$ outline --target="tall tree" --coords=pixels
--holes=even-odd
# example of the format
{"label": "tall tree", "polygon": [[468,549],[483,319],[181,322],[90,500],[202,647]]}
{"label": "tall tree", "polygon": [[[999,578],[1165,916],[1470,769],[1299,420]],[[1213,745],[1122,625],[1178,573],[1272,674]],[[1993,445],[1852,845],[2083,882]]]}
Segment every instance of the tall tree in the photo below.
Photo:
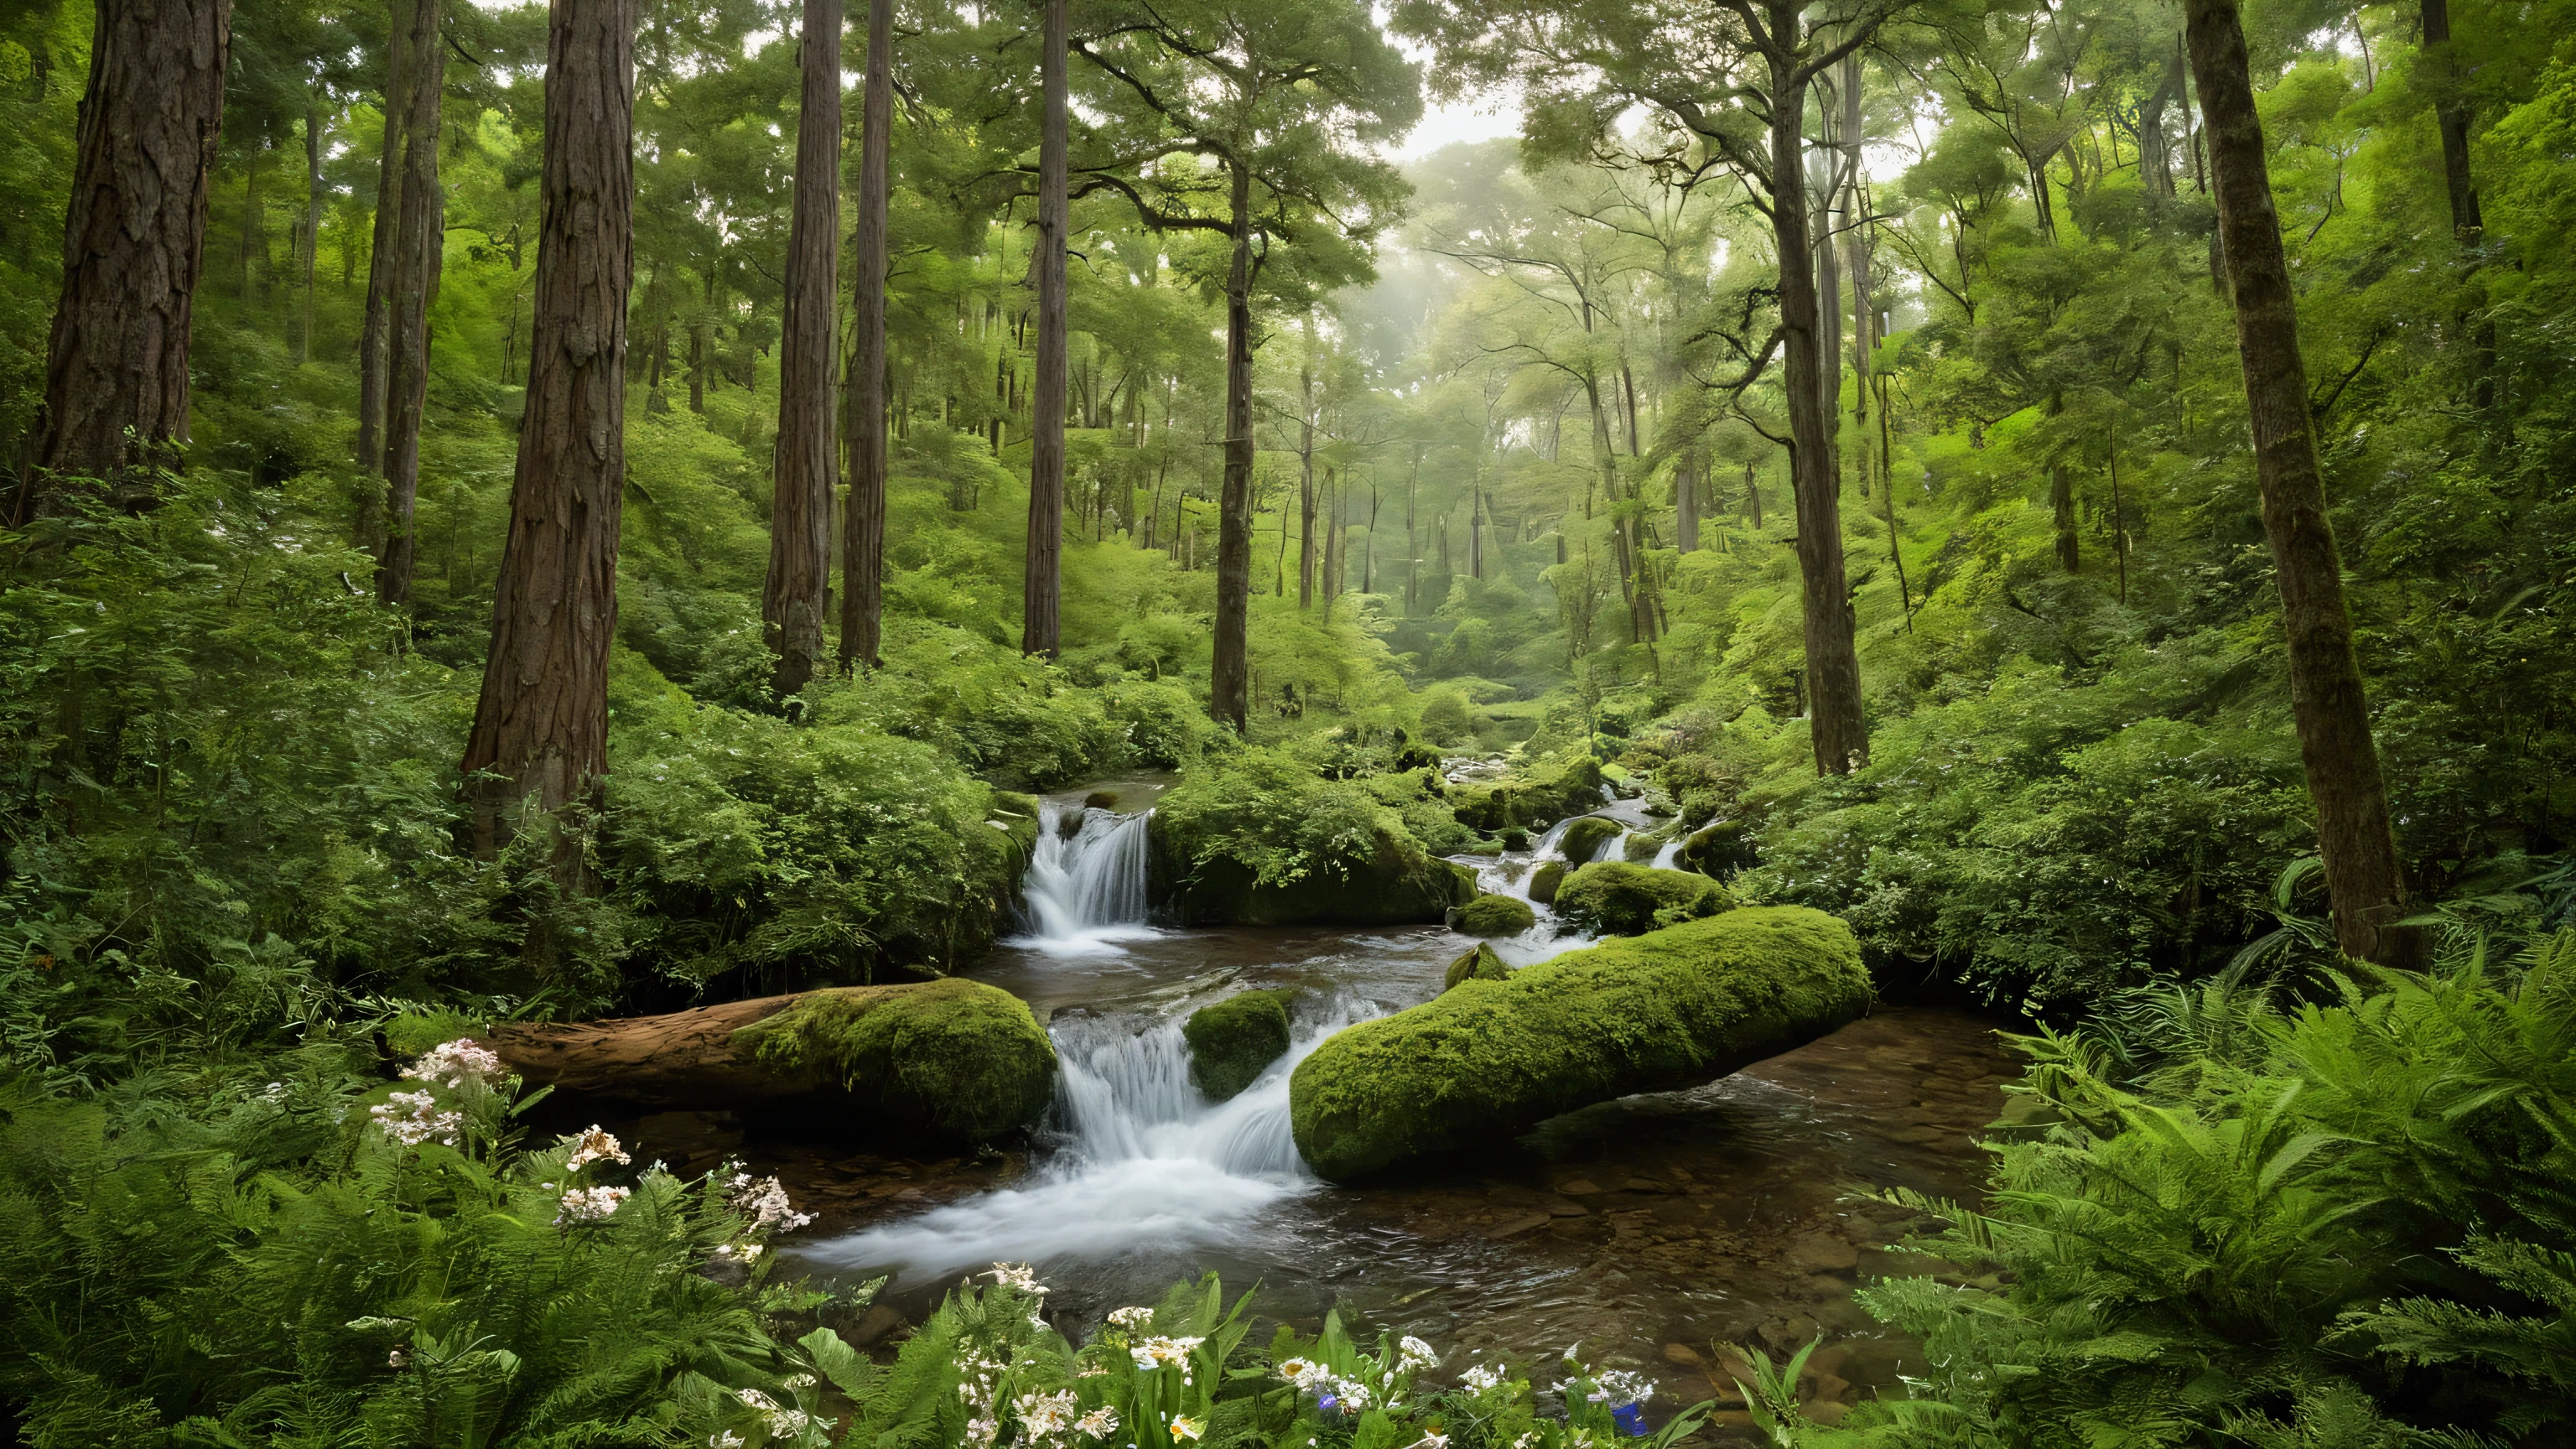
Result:
{"label": "tall tree", "polygon": [[431,342],[429,316],[439,285],[445,238],[444,202],[439,173],[439,138],[445,55],[440,33],[444,0],[412,0],[404,23],[409,93],[400,100],[402,140],[396,245],[389,296],[391,322],[386,390],[385,529],[377,576],[378,599],[396,605],[408,602],[416,553],[413,531]]}
{"label": "tall tree", "polygon": [[844,516],[840,667],[845,673],[857,665],[877,666],[880,648],[887,465],[886,306],[892,105],[892,0],[869,0],[861,129],[861,164],[853,227],[853,333],[845,428],[848,444],[849,496]]}
{"label": "tall tree", "polygon": [[840,172],[842,15],[841,0],[804,0],[800,56],[801,88],[795,175],[780,340],[779,427],[774,449],[770,555],[763,595],[764,629],[775,661],[773,690],[782,701],[806,687],[824,656],[823,620],[827,604],[831,507],[836,464],[832,376],[837,354],[838,181]]}
{"label": "tall tree", "polygon": [[[550,813],[590,797],[606,769],[607,677],[616,616],[616,578],[624,480],[624,373],[633,240],[634,0],[552,0],[544,94],[544,145],[528,389],[484,677],[463,761],[477,852],[489,855],[509,838],[529,802]],[[557,833],[557,879],[577,889],[590,879],[571,835]]]}
{"label": "tall tree", "polygon": [[2341,562],[2328,515],[2299,343],[2296,307],[2235,0],[2185,0],[2186,39],[2205,122],[2222,247],[2230,279],[2266,531],[2287,635],[2293,715],[2309,789],[2317,811],[2319,844],[2338,944],[2351,956],[2389,965],[2409,965],[2420,949],[2419,933],[2400,926],[2406,894],[2343,589]]}
{"label": "tall tree", "polygon": [[1053,659],[1058,652],[1065,471],[1065,422],[1068,350],[1066,252],[1069,217],[1069,98],[1067,70],[1070,24],[1068,0],[1043,0],[1041,74],[1042,128],[1037,196],[1037,242],[1031,265],[1037,288],[1037,352],[1032,396],[1031,485],[1025,553],[1022,651],[1026,654]]}
{"label": "tall tree", "polygon": [[231,0],[98,0],[87,87],[79,110],[74,177],[67,211],[62,288],[48,343],[44,393],[11,518],[18,525],[59,506],[72,479],[102,480],[128,505],[149,502],[148,484],[128,472],[139,465],[169,465],[188,438],[190,329],[208,211],[208,180],[218,141],[231,30]]}
{"label": "tall tree", "polygon": [[368,475],[380,475],[383,464],[392,301],[397,268],[403,165],[405,98],[411,94],[412,55],[409,46],[414,0],[390,0],[382,113],[383,125],[376,170],[377,195],[373,213],[363,314],[359,340],[359,383],[356,448],[358,465]]}

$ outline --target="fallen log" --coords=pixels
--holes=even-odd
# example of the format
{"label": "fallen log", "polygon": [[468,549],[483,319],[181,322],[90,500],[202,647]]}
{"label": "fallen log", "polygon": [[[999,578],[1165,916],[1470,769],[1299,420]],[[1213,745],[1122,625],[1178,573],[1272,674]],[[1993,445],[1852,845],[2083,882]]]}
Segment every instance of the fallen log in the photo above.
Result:
{"label": "fallen log", "polygon": [[733,1002],[662,1015],[582,1023],[500,1025],[485,1042],[521,1078],[568,1095],[607,1098],[662,1109],[718,1110],[746,1108],[815,1110],[878,1131],[925,1133],[980,1141],[1035,1122],[1052,1098],[1056,1061],[1052,1044],[1022,1001],[990,985],[950,978],[916,984],[834,988]]}

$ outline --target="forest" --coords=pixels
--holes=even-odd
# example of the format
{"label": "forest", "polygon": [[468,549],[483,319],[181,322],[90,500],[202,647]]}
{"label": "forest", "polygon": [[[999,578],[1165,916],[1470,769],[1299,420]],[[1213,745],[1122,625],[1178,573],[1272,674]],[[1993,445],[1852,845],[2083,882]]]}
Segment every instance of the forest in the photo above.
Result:
{"label": "forest", "polygon": [[0,0],[0,1444],[170,1446],[866,1445],[871,1449],[2006,1449],[2537,1449],[2576,1432],[2576,251],[2576,7],[2554,0],[690,0]]}

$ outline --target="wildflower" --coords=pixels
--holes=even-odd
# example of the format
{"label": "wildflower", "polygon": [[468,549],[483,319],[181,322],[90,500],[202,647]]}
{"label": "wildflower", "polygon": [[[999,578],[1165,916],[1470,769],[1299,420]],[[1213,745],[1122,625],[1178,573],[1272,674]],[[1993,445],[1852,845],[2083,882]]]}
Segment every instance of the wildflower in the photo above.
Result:
{"label": "wildflower", "polygon": [[1312,1390],[1330,1378],[1330,1371],[1324,1366],[1300,1357],[1292,1357],[1279,1363],[1276,1367],[1283,1377],[1302,1390]]}
{"label": "wildflower", "polygon": [[622,1187],[603,1186],[590,1188],[577,1188],[562,1194],[555,1225],[601,1220],[609,1217],[630,1194],[630,1190]]}
{"label": "wildflower", "polygon": [[1114,1407],[1102,1406],[1091,1411],[1076,1421],[1075,1428],[1085,1435],[1097,1439],[1104,1439],[1115,1433],[1119,1425],[1119,1419]]}
{"label": "wildflower", "polygon": [[1461,1376],[1461,1383],[1472,1393],[1484,1393],[1504,1383],[1505,1374],[1498,1366],[1479,1364],[1468,1368]]}
{"label": "wildflower", "polygon": [[1435,1429],[1426,1429],[1423,1436],[1406,1449],[1447,1449],[1448,1437]]}
{"label": "wildflower", "polygon": [[1425,1341],[1409,1335],[1400,1339],[1398,1366],[1400,1372],[1415,1372],[1433,1365],[1437,1362],[1437,1355]]}
{"label": "wildflower", "polygon": [[814,1387],[817,1381],[814,1375],[806,1373],[800,1373],[788,1377],[783,1382],[787,1388],[798,1390]]}
{"label": "wildflower", "polygon": [[576,1172],[591,1162],[605,1160],[624,1165],[631,1162],[631,1156],[624,1150],[616,1137],[594,1124],[584,1133],[562,1140],[576,1143],[575,1151],[566,1160],[566,1170]]}
{"label": "wildflower", "polygon": [[764,1393],[756,1389],[743,1389],[736,1392],[736,1396],[739,1402],[757,1412],[772,1412],[780,1407],[776,1402]]}
{"label": "wildflower", "polygon": [[728,1430],[708,1436],[709,1449],[742,1449],[744,1442],[741,1436]]}
{"label": "wildflower", "polygon": [[1149,1325],[1153,1317],[1153,1309],[1131,1306],[1112,1311],[1108,1316],[1109,1324],[1133,1332]]}
{"label": "wildflower", "polygon": [[800,1410],[782,1408],[764,1415],[764,1421],[772,1438],[792,1438],[801,1434],[811,1421],[810,1416]]}
{"label": "wildflower", "polygon": [[398,1372],[408,1367],[409,1360],[408,1350],[397,1345],[388,1355],[387,1367]]}
{"label": "wildflower", "polygon": [[999,1433],[999,1425],[996,1419],[988,1417],[971,1419],[966,1427],[966,1442],[980,1449],[989,1449]]}
{"label": "wildflower", "polygon": [[1046,1439],[1058,1436],[1073,1424],[1078,1400],[1071,1391],[1023,1394],[1013,1402],[1014,1411],[1027,1434],[1035,1438]]}
{"label": "wildflower", "polygon": [[507,1066],[492,1052],[467,1037],[437,1045],[407,1068],[405,1076],[435,1083],[453,1089],[461,1089],[467,1082],[496,1083],[507,1074]]}
{"label": "wildflower", "polygon": [[1027,1264],[1015,1265],[996,1261],[991,1272],[997,1286],[1004,1286],[1019,1291],[1043,1296],[1051,1290],[1037,1281],[1032,1269]]}
{"label": "wildflower", "polygon": [[1631,1370],[1618,1370],[1601,1374],[1597,1391],[1589,1396],[1592,1402],[1608,1401],[1614,1405],[1643,1404],[1653,1396],[1653,1383],[1642,1373]]}
{"label": "wildflower", "polygon": [[775,1176],[757,1179],[743,1175],[735,1178],[727,1195],[727,1208],[747,1219],[752,1232],[791,1232],[810,1225],[815,1215],[795,1211],[784,1187]]}
{"label": "wildflower", "polygon": [[463,1123],[462,1112],[440,1110],[433,1094],[423,1091],[390,1093],[385,1102],[370,1109],[371,1120],[404,1146],[417,1146],[426,1141],[436,1141],[453,1147],[460,1139]]}
{"label": "wildflower", "polygon": [[1646,1432],[1643,1403],[1631,1402],[1612,1409],[1614,1422],[1621,1433],[1629,1437],[1643,1437]]}
{"label": "wildflower", "polygon": [[1205,1427],[1203,1421],[1184,1415],[1177,1415],[1171,1420],[1170,1431],[1173,1438],[1195,1441],[1201,1438]]}

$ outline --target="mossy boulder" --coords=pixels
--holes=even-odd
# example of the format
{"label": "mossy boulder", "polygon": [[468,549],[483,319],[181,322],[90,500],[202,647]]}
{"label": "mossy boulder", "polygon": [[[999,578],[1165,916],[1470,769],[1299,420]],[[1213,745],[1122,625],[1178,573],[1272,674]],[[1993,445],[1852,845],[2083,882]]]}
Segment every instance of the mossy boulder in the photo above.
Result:
{"label": "mossy boulder", "polygon": [[1453,989],[1468,979],[1500,981],[1510,975],[1510,969],[1489,945],[1479,942],[1475,947],[1452,962],[1445,972],[1443,991]]}
{"label": "mossy boulder", "polygon": [[1684,837],[1678,857],[1683,864],[1706,875],[1723,880],[1758,863],[1758,853],[1749,839],[1746,824],[1739,819],[1713,823]]}
{"label": "mossy boulder", "polygon": [[1464,935],[1479,937],[1499,937],[1517,935],[1532,928],[1536,922],[1535,912],[1528,903],[1507,895],[1489,893],[1480,895],[1451,913],[1450,928]]}
{"label": "mossy boulder", "polygon": [[1557,764],[1529,768],[1493,785],[1459,787],[1452,792],[1452,803],[1458,819],[1472,828],[1490,832],[1513,826],[1527,827],[1542,826],[1571,815],[1600,807],[1602,778],[1600,762],[1587,755]]}
{"label": "mossy boulder", "polygon": [[819,991],[797,997],[789,1007],[732,1032],[731,1044],[783,1078],[839,1087],[860,1111],[880,1120],[977,1141],[1033,1124],[1051,1102],[1058,1063],[1052,1043],[1022,1000],[984,983],[951,978],[921,984]]}
{"label": "mossy boulder", "polygon": [[1578,867],[1592,861],[1604,845],[1619,835],[1624,828],[1618,822],[1599,816],[1587,816],[1573,821],[1559,838],[1557,848],[1567,862]]}
{"label": "mossy boulder", "polygon": [[1490,980],[1468,979],[1426,1004],[1338,1032],[1299,1064],[1291,1080],[1292,1127],[1298,1148],[1315,1171],[1335,1180],[1357,1179],[1415,1159],[1510,1137],[1548,1117],[1623,1095],[1692,1087],[1827,1034],[1864,1014],[1872,993],[1855,938],[1841,920],[1801,906],[1745,909],[1582,950]]}
{"label": "mossy boulder", "polygon": [[1252,867],[1228,855],[1190,864],[1189,845],[1161,829],[1162,817],[1157,815],[1149,858],[1149,892],[1182,926],[1275,925],[1383,926],[1442,923],[1450,910],[1475,898],[1475,874],[1464,866],[1429,855],[1408,834],[1382,826],[1375,830],[1367,860],[1323,865],[1292,881],[1259,882]]}
{"label": "mossy boulder", "polygon": [[1562,920],[1583,929],[1614,935],[1637,935],[1677,921],[1709,916],[1734,907],[1734,901],[1721,885],[1699,874],[1605,860],[1575,869],[1556,890],[1552,908]]}
{"label": "mossy boulder", "polygon": [[1193,1080],[1212,1101],[1225,1101],[1239,1094],[1290,1048],[1291,1028],[1286,1008],[1295,992],[1254,990],[1241,993],[1195,1011],[1184,1023],[1183,1034],[1191,1052]]}
{"label": "mossy boulder", "polygon": [[1566,863],[1560,860],[1550,860],[1538,864],[1531,873],[1528,892],[1529,899],[1539,904],[1552,905],[1568,870]]}

